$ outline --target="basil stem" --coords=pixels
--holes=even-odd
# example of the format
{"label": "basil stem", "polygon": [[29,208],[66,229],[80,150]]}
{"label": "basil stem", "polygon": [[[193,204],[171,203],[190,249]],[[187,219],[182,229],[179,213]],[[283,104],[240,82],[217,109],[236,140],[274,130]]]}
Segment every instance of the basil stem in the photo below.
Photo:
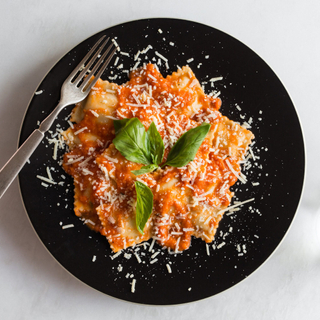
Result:
{"label": "basil stem", "polygon": [[149,164],[151,165],[144,166],[139,169],[140,170],[136,170],[130,171],[137,176],[148,173],[152,172],[158,168],[158,165],[156,164]]}

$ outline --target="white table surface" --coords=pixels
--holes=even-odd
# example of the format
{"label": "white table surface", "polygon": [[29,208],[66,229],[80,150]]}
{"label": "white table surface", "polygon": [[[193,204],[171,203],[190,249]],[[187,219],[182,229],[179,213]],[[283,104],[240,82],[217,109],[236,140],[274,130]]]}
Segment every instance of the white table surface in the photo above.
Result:
{"label": "white table surface", "polygon": [[167,17],[188,19],[209,25],[232,35],[250,47],[270,65],[285,85],[297,108],[304,131],[307,150],[308,166],[304,194],[294,222],[288,234],[278,249],[266,263],[247,279],[236,286],[216,296],[191,304],[168,307],[154,307],[137,305],[117,300],[94,290],[78,281],[61,267],[43,247],[30,225],[20,198],[16,180],[0,201],[0,319],[87,319],[97,317],[104,319],[207,319],[215,317],[221,319],[269,319],[320,319],[320,189],[319,151],[320,87],[320,4],[319,0],[219,1],[202,0],[192,1],[103,0],[79,1],[62,0],[48,1],[2,1],[0,13],[0,71],[0,166],[2,166],[15,150],[20,126],[29,99],[45,74],[60,57],[85,38],[103,29],[130,20],[153,17]]}

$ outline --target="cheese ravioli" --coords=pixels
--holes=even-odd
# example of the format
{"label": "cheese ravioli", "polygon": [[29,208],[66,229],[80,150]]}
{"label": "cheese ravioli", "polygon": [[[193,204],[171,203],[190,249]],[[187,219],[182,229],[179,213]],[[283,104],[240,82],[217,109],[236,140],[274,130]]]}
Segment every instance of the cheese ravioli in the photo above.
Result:
{"label": "cheese ravioli", "polygon": [[[100,79],[83,102],[77,104],[72,112],[71,119],[74,125],[63,133],[70,150],[64,156],[63,166],[66,172],[73,176],[75,197],[74,206],[75,214],[79,217],[92,229],[102,234],[108,239],[111,249],[115,252],[153,238],[161,245],[178,252],[190,248],[192,235],[208,243],[213,240],[219,223],[230,203],[233,195],[229,188],[239,179],[245,184],[246,178],[241,172],[240,163],[244,158],[253,137],[250,131],[222,115],[219,111],[221,100],[217,97],[206,95],[192,71],[189,67],[184,67],[165,78],[160,74],[156,66],[148,64],[130,73],[130,81],[120,86]],[[172,147],[184,133],[204,122],[212,124],[210,130],[197,152],[195,158],[184,167],[178,168],[167,166],[137,177],[131,171],[140,169],[143,165],[126,160],[111,142],[116,137],[112,120],[137,117],[147,130],[153,121],[163,140],[165,148],[163,164]],[[144,183],[151,189],[154,197],[153,210],[142,235],[138,230],[135,223],[136,192],[134,182],[137,180]]]}

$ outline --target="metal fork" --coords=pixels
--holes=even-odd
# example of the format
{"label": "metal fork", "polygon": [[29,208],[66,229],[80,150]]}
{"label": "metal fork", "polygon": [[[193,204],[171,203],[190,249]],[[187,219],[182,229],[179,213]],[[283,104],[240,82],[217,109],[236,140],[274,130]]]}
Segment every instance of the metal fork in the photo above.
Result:
{"label": "metal fork", "polygon": [[[38,129],[34,130],[33,132],[8,161],[0,171],[0,199],[5,192],[44,137],[44,133],[50,128],[57,116],[64,107],[77,103],[85,99],[94,85],[101,76],[103,72],[111,60],[117,48],[113,48],[113,43],[108,47],[102,55],[100,54],[110,38],[105,39],[106,36],[102,36],[97,42],[64,82],[61,89],[60,101],[54,110],[43,120]],[[96,52],[95,51],[101,42],[103,42]],[[92,70],[89,69],[93,66]]]}

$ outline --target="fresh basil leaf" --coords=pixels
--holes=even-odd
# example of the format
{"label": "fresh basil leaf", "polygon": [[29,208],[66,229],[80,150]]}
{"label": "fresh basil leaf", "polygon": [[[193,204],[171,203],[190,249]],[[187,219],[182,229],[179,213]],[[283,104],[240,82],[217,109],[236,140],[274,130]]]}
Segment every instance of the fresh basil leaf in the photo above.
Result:
{"label": "fresh basil leaf", "polygon": [[157,169],[158,167],[158,165],[156,164],[149,164],[151,165],[144,166],[138,170],[136,170],[130,171],[137,176],[144,174],[149,173]]}
{"label": "fresh basil leaf", "polygon": [[138,118],[132,118],[127,121],[121,123],[117,123],[117,129],[119,129],[121,125],[122,127],[116,136],[113,140],[113,143],[118,151],[128,160],[133,162],[145,164],[146,165],[151,164],[151,159],[149,147],[146,137],[146,132],[144,127]]}
{"label": "fresh basil leaf", "polygon": [[160,134],[157,129],[155,124],[152,122],[148,129],[147,134],[147,138],[151,155],[152,161],[155,164],[160,164],[162,161],[164,153],[164,144]]}
{"label": "fresh basil leaf", "polygon": [[123,127],[125,127],[128,122],[131,119],[124,118],[126,119],[117,120],[113,120],[113,122],[115,130],[115,134],[117,135]]}
{"label": "fresh basil leaf", "polygon": [[137,195],[136,212],[136,225],[138,230],[142,235],[145,226],[152,212],[153,208],[153,194],[149,187],[139,181],[135,181],[135,187]]}
{"label": "fresh basil leaf", "polygon": [[167,165],[175,167],[182,167],[186,165],[195,158],[195,156],[198,150],[210,129],[210,124],[206,123],[202,123],[199,127],[193,128],[189,130],[181,136],[170,151],[168,155],[166,163],[162,166]]}

